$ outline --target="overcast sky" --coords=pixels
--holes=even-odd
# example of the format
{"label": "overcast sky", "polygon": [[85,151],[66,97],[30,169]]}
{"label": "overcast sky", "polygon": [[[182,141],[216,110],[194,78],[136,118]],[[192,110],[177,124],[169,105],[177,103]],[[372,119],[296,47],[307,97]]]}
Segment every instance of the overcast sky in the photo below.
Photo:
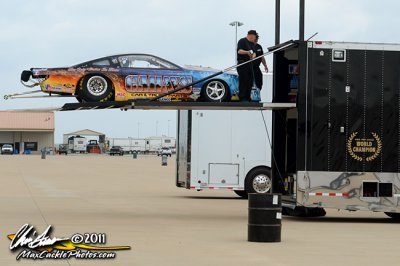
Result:
{"label": "overcast sky", "polygon": [[[51,99],[3,100],[3,95],[28,90],[20,84],[20,72],[31,67],[56,67],[73,65],[86,60],[113,54],[126,53],[152,53],[181,65],[190,64],[224,68],[234,63],[234,28],[227,25],[236,19],[246,24],[239,28],[239,37],[244,36],[249,29],[256,29],[260,34],[260,43],[266,48],[274,43],[274,0],[200,0],[112,0],[14,0],[10,1],[0,0],[1,7],[0,26],[0,86],[1,92],[0,109],[10,109],[60,106],[69,100]],[[392,0],[306,0],[306,37],[318,32],[317,40],[400,43],[400,38],[396,27],[400,24],[400,2]],[[128,111],[111,110],[107,111],[83,111],[56,113],[56,142],[60,143],[63,133],[87,128],[103,132],[110,137],[136,137],[138,133],[137,127],[140,122],[140,137],[155,135],[158,120],[158,135],[167,133],[170,119],[170,135],[175,135],[176,115],[174,111]],[[282,0],[281,28],[281,41],[298,38],[298,0]]]}

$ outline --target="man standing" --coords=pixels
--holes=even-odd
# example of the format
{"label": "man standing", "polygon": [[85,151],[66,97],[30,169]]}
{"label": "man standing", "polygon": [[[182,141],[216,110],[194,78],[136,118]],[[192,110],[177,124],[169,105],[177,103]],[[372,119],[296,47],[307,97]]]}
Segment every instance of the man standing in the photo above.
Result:
{"label": "man standing", "polygon": [[[254,81],[253,68],[252,63],[248,63],[241,66],[237,68],[237,70],[239,77],[239,95],[240,101],[250,101],[251,89]],[[257,32],[254,30],[250,30],[245,38],[240,39],[237,45],[237,59],[239,64],[246,62],[256,57],[254,44],[256,40]]]}
{"label": "man standing", "polygon": [[[262,89],[263,81],[263,77],[262,73],[260,69],[260,64],[262,63],[266,72],[268,72],[268,67],[266,61],[264,57],[260,57],[262,58],[257,59],[252,62],[253,66],[255,83],[257,88]],[[258,43],[259,36],[257,33],[256,38],[256,39],[254,44],[256,57],[258,57],[264,54],[264,52],[262,46],[259,44]]]}

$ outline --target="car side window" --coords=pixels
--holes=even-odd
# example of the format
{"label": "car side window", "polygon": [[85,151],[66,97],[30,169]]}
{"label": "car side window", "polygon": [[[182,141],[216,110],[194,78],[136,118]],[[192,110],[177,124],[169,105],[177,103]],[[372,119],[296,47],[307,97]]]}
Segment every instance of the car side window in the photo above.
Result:
{"label": "car side window", "polygon": [[92,66],[110,66],[110,61],[107,59],[103,59],[105,60],[94,61],[92,64]]}
{"label": "car side window", "polygon": [[141,68],[160,69],[176,69],[177,67],[172,64],[168,62],[152,56],[146,55],[128,55],[124,56],[120,56],[119,59],[120,65],[121,67],[130,68]]}

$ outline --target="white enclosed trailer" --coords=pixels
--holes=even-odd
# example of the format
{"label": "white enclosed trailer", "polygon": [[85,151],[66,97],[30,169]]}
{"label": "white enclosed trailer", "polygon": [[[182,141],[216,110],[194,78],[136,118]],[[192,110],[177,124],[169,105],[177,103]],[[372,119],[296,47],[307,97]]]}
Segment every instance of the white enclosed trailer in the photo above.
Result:
{"label": "white enclosed trailer", "polygon": [[[233,190],[242,196],[246,196],[245,189],[249,192],[268,192],[272,186],[270,177],[271,157],[270,143],[268,136],[271,132],[271,111],[236,111],[230,110],[224,111],[187,110],[178,112],[178,138],[177,161],[177,186],[195,190],[212,189],[228,189]],[[262,101],[271,102],[272,86],[272,75],[265,75],[262,93]]]}
{"label": "white enclosed trailer", "polygon": [[146,139],[142,138],[108,138],[107,141],[108,141],[108,145],[111,149],[112,146],[121,146],[126,153],[133,152],[133,151],[140,152],[144,152],[146,149]]}
{"label": "white enclosed trailer", "polygon": [[87,140],[85,137],[77,136],[73,136],[69,138],[68,139],[68,148],[71,153],[78,153],[76,152],[82,153],[86,153],[87,145]]}
{"label": "white enclosed trailer", "polygon": [[171,148],[176,148],[176,139],[171,137],[161,136],[156,137],[142,138],[109,138],[107,139],[109,147],[116,146],[121,146],[125,152],[132,152],[134,151],[139,152],[143,152],[154,153],[164,147]]}
{"label": "white enclosed trailer", "polygon": [[146,139],[146,149],[150,152],[155,152],[161,149],[162,148],[175,148],[176,146],[176,139],[171,137],[161,136],[154,136],[156,137],[151,137]]}

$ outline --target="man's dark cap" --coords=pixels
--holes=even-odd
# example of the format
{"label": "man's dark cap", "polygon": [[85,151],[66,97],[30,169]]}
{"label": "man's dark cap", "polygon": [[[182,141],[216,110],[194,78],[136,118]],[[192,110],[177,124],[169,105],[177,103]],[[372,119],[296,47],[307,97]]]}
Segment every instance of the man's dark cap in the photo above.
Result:
{"label": "man's dark cap", "polygon": [[252,30],[248,31],[249,36],[250,35],[253,35],[258,36],[258,32],[257,34],[256,30]]}

